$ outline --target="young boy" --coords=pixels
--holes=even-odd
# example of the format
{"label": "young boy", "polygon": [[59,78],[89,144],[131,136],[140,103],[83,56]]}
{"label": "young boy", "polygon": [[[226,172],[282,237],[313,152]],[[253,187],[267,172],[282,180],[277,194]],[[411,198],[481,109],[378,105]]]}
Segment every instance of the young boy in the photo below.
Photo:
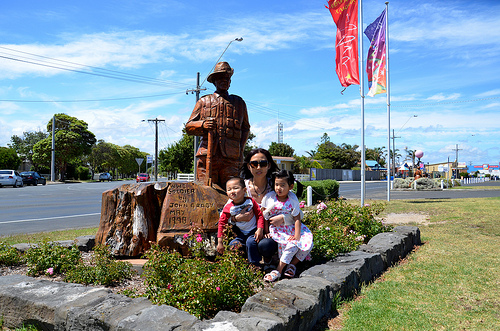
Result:
{"label": "young boy", "polygon": [[236,238],[231,241],[230,245],[240,244],[246,247],[247,256],[250,263],[260,267],[261,256],[258,249],[258,242],[263,238],[264,222],[264,217],[258,205],[254,199],[245,196],[246,188],[244,180],[238,177],[233,177],[228,180],[226,184],[226,191],[230,201],[224,208],[221,214],[218,224],[218,241],[217,250],[219,254],[224,254],[223,237],[223,231],[230,220],[234,220],[234,216],[251,208],[253,209],[254,217],[250,220],[246,222],[231,222],[236,226],[232,229],[236,232]]}

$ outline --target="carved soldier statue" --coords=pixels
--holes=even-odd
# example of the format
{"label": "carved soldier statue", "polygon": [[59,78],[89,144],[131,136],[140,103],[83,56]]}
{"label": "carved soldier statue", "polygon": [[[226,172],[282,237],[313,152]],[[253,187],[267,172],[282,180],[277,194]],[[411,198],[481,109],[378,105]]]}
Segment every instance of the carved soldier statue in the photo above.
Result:
{"label": "carved soldier statue", "polygon": [[249,135],[250,129],[246,105],[243,99],[236,95],[229,95],[228,91],[233,73],[232,69],[227,62],[218,62],[215,67],[214,72],[209,75],[207,80],[215,85],[216,90],[214,94],[204,96],[197,102],[191,115],[186,125],[186,132],[190,135],[203,136],[197,151],[197,180],[206,182],[209,177],[212,183],[218,184],[221,188],[225,188],[225,183],[230,177],[238,176],[243,159],[243,150]]}

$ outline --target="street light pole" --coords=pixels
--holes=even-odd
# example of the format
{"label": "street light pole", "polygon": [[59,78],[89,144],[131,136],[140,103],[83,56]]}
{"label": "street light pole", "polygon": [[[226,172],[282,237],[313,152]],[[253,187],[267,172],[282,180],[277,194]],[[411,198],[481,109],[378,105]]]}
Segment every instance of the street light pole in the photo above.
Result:
{"label": "street light pole", "polygon": [[[395,144],[395,138],[402,138],[399,136],[395,136],[394,131],[393,129],[393,150],[394,148],[393,155],[393,162],[394,176],[396,175],[395,170],[395,155],[396,151]],[[398,134],[409,121],[410,120],[415,117],[418,117],[418,115],[413,115],[408,118],[408,119],[401,127],[396,134]],[[406,159],[406,154],[405,156],[405,161]],[[407,148],[404,149],[407,150]]]}
{"label": "street light pole", "polygon": [[51,181],[54,182],[55,180],[55,115],[53,115],[52,124],[52,135],[51,154]]}

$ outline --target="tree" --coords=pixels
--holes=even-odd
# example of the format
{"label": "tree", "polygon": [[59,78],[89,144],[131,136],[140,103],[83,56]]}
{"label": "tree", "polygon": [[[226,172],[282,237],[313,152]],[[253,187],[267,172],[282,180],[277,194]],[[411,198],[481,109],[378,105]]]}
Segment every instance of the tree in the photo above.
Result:
{"label": "tree", "polygon": [[35,171],[39,171],[39,165],[33,162],[33,148],[36,143],[48,137],[47,133],[40,131],[31,131],[29,132],[23,132],[23,136],[21,137],[14,135],[11,138],[11,144],[8,144],[9,147],[13,148],[22,160],[26,160],[30,162],[34,167]]}
{"label": "tree", "polygon": [[12,148],[2,147],[0,147],[0,169],[8,169],[17,170],[22,162],[21,158],[17,155],[16,151]]}
{"label": "tree", "polygon": [[148,153],[139,151],[139,148],[129,145],[125,145],[119,148],[118,151],[120,158],[118,169],[120,173],[128,175],[136,173],[139,169],[139,165],[137,163],[136,158],[146,159]]}
{"label": "tree", "polygon": [[269,153],[273,156],[292,157],[294,154],[294,150],[292,147],[285,143],[280,143],[272,142],[268,149]]}
{"label": "tree", "polygon": [[249,136],[246,143],[244,148],[243,155],[245,156],[253,149],[257,148],[257,146],[253,145],[253,140],[256,136],[251,132],[249,132]]}
{"label": "tree", "polygon": [[316,158],[323,161],[324,168],[343,169],[351,169],[357,165],[360,159],[360,152],[355,151],[359,146],[355,145],[351,145],[343,143],[339,146],[330,141],[329,137],[325,132],[321,139],[321,143],[317,147]]}
{"label": "tree", "polygon": [[194,136],[187,135],[183,128],[183,134],[180,140],[174,144],[170,145],[164,150],[160,150],[158,158],[159,158],[159,167],[160,171],[168,171],[175,172],[190,173],[194,171],[193,164],[193,156]]}
{"label": "tree", "polygon": [[375,160],[379,164],[384,167],[386,163],[384,155],[385,157],[385,146],[381,147],[376,147],[372,149],[368,148],[365,151],[366,160]]}
{"label": "tree", "polygon": [[312,162],[311,161],[308,157],[304,156],[294,156],[295,160],[293,167],[294,168],[294,172],[297,173],[307,174],[309,170],[312,166]]}
{"label": "tree", "polygon": [[[88,130],[88,124],[85,122],[74,117],[64,114],[55,114],[55,165],[61,172],[63,179],[68,164],[83,156],[91,153],[91,150],[96,141],[95,136],[92,132]],[[51,154],[51,149],[52,137],[50,136],[38,142],[33,147],[33,162],[46,166],[50,166]],[[52,118],[47,125],[47,131],[52,131]]]}
{"label": "tree", "polygon": [[120,147],[114,144],[106,142],[104,140],[100,140],[92,147],[90,155],[89,160],[90,165],[93,172],[97,171],[98,172],[109,171],[116,168],[120,163],[120,156],[119,149]]}

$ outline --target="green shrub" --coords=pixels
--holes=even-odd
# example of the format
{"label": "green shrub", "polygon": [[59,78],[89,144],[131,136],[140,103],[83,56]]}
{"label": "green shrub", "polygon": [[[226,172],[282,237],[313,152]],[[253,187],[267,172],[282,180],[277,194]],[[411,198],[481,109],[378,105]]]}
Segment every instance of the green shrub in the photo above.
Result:
{"label": "green shrub", "polygon": [[97,284],[109,286],[124,279],[130,279],[132,275],[131,265],[129,262],[119,261],[115,260],[110,252],[109,248],[105,246],[99,245],[94,248],[93,252],[93,256],[89,264],[86,264],[81,261],[73,268],[67,271],[66,274],[65,281],[88,285],[89,284]]}
{"label": "green shrub", "polygon": [[55,243],[44,241],[37,246],[30,249],[26,252],[25,257],[26,263],[28,267],[28,276],[36,276],[40,274],[61,274],[66,272],[79,263],[80,257],[80,253],[76,245],[71,246],[69,249],[61,246]]}
{"label": "green shrub", "polygon": [[79,180],[89,180],[90,178],[90,173],[89,168],[82,166],[78,166],[75,171],[75,176],[77,176]]}
{"label": "green shrub", "polygon": [[255,294],[262,285],[262,273],[249,265],[247,261],[236,252],[228,248],[223,256],[217,257],[216,261],[212,262],[198,258],[184,258],[177,252],[170,252],[162,250],[158,245],[154,245],[145,255],[148,261],[143,268],[147,286],[146,295],[154,304],[166,304],[188,312],[200,318],[212,318],[219,310],[239,311],[247,298]]}
{"label": "green shrub", "polygon": [[[309,181],[300,182],[304,185],[304,189],[301,196],[297,198],[300,200],[307,200],[307,186],[311,186],[313,191],[312,198],[312,203],[315,204],[321,201],[337,199],[339,196],[339,184],[336,180],[329,179],[325,180]],[[294,191],[296,192],[297,187],[294,187]]]}
{"label": "green shrub", "polygon": [[309,228],[313,232],[314,240],[313,238],[314,246],[312,252],[312,257],[314,261],[319,262],[333,259],[340,253],[345,253],[355,250],[360,245],[366,242],[378,233],[390,231],[391,227],[386,226],[379,220],[374,217],[384,210],[385,205],[381,203],[376,203],[371,205],[367,204],[363,207],[353,205],[342,200],[331,201],[317,205],[316,211],[309,211],[302,220]]}
{"label": "green shrub", "polygon": [[13,247],[9,245],[2,242],[0,242],[0,265],[11,266],[18,265],[22,263],[23,263],[22,257],[20,253]]}

